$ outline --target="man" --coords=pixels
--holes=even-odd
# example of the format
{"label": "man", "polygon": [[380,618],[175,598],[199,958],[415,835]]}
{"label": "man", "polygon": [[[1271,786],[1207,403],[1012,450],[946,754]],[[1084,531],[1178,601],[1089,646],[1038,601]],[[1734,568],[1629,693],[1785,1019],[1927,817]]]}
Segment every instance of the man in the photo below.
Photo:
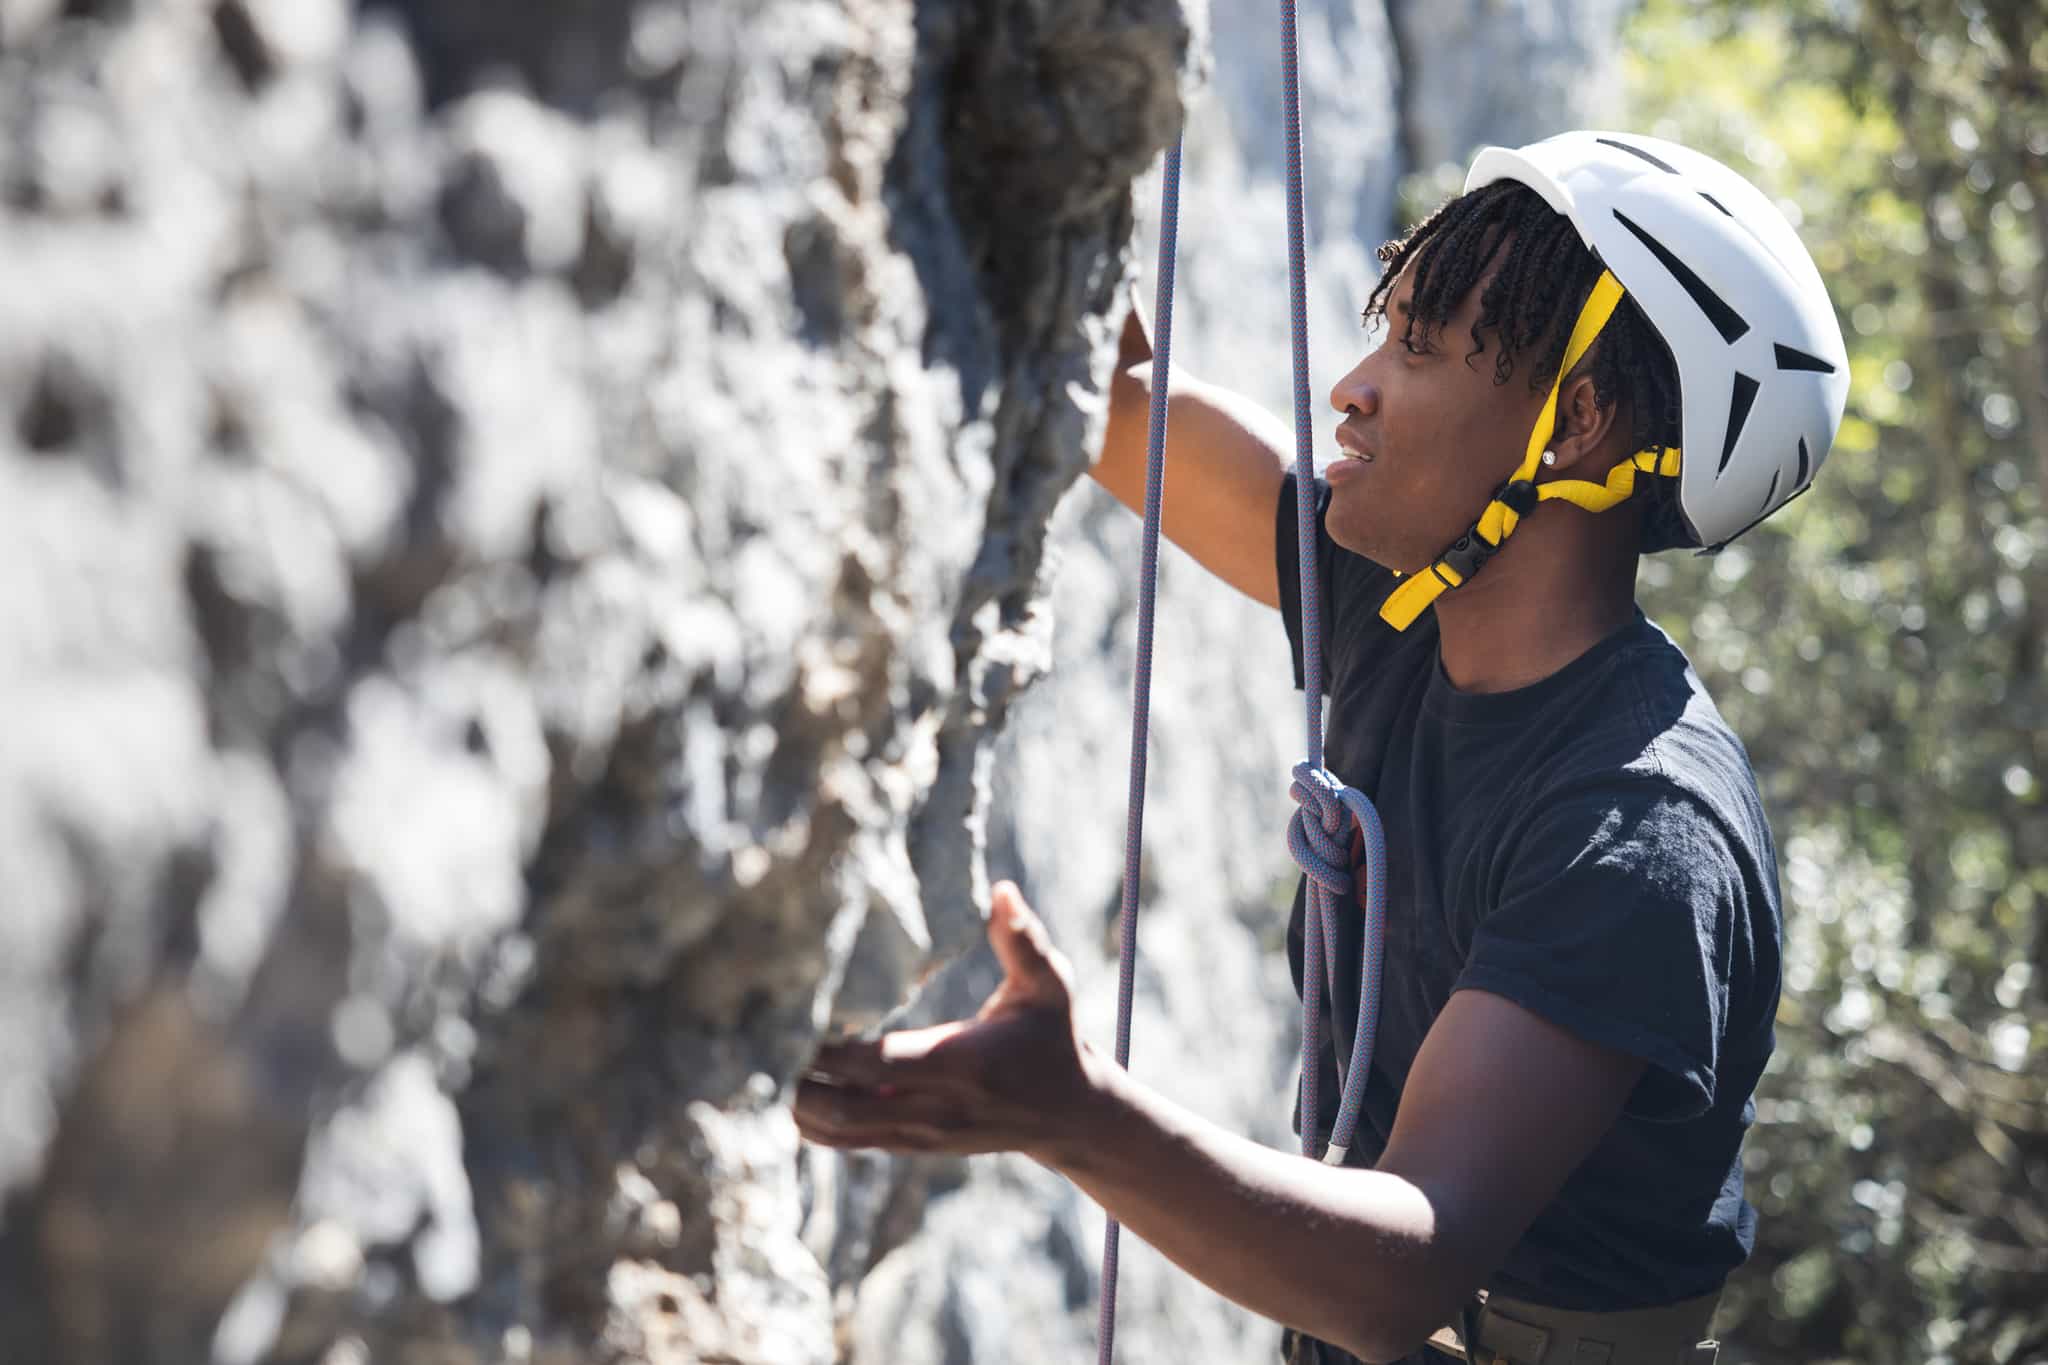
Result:
{"label": "man", "polygon": [[[1340,453],[1315,491],[1330,771],[1374,799],[1386,825],[1388,877],[1384,991],[1360,1130],[1343,1167],[1270,1151],[1192,1116],[1099,1057],[1074,1031],[1069,970],[1011,884],[998,886],[989,934],[1007,976],[975,1020],[824,1049],[798,1095],[798,1121],[812,1141],[928,1151],[1020,1150],[1066,1174],[1135,1233],[1221,1293],[1284,1324],[1296,1360],[1433,1360],[1426,1338],[1485,1361],[1710,1362],[1706,1325],[1723,1281],[1754,1240],[1738,1159],[1780,992],[1776,859],[1747,758],[1677,648],[1633,603],[1638,554],[1685,543],[1716,548],[1806,488],[1833,438],[1848,380],[1840,333],[1810,260],[1779,212],[1742,178],[1704,156],[1652,139],[1577,132],[1476,159],[1463,194],[1381,255],[1388,267],[1365,312],[1386,336],[1332,391]],[[1281,424],[1235,394],[1176,377],[1171,402],[1164,530],[1218,576],[1282,612],[1301,672],[1294,491]],[[1097,479],[1128,504],[1141,507],[1149,347],[1130,324]],[[1296,1117],[1328,1133],[1357,1003],[1356,967],[1337,970],[1324,1031],[1322,1113]],[[1359,923],[1347,914],[1337,964],[1357,963]],[[1289,948],[1300,985],[1303,903],[1297,894]]]}

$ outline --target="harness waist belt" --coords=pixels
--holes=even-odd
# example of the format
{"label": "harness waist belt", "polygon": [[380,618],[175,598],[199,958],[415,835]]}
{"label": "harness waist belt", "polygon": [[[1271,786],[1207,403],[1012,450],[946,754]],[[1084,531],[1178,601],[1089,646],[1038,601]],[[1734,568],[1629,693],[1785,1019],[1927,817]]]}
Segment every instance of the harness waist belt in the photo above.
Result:
{"label": "harness waist belt", "polygon": [[1574,1312],[1484,1293],[1465,1314],[1461,1326],[1442,1328],[1428,1340],[1433,1349],[1474,1365],[1715,1365],[1719,1343],[1707,1337],[1711,1319],[1721,1294],[1719,1290],[1701,1297],[1655,1308],[1609,1312]]}

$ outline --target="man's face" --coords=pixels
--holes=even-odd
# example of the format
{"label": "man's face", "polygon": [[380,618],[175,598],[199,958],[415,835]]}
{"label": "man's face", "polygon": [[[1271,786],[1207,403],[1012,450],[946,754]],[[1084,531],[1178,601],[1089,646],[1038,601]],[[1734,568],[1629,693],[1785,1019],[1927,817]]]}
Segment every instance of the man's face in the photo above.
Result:
{"label": "man's face", "polygon": [[1406,574],[1420,571],[1475,521],[1492,493],[1517,467],[1542,404],[1542,394],[1531,393],[1519,367],[1506,384],[1495,384],[1495,341],[1473,356],[1471,333],[1490,270],[1468,293],[1446,325],[1425,341],[1418,327],[1415,351],[1404,342],[1413,274],[1406,269],[1388,299],[1384,339],[1333,388],[1330,402],[1344,416],[1336,436],[1345,453],[1325,474],[1333,489],[1326,525],[1336,543]]}

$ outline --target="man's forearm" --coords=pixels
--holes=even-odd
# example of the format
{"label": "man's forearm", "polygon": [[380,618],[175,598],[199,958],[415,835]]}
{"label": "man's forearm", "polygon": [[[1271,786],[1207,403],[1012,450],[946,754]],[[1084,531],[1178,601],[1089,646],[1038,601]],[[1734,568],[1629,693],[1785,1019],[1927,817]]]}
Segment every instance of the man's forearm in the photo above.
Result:
{"label": "man's forearm", "polygon": [[1069,1140],[1040,1158],[1068,1177],[1129,1229],[1216,1291],[1254,1311],[1371,1359],[1392,1359],[1412,1349],[1434,1326],[1439,1303],[1447,1316],[1460,1290],[1449,1288],[1437,1212],[1421,1188],[1388,1173],[1332,1167],[1259,1146],[1173,1104],[1099,1057],[1092,1102]]}
{"label": "man's forearm", "polygon": [[1509,999],[1480,990],[1457,991],[1440,1012],[1407,1074],[1399,1116],[1377,1171],[1335,1168],[1260,1147],[1165,1101],[1087,1047],[1074,1021],[1072,969],[1011,882],[993,890],[988,938],[1005,977],[975,1018],[820,1048],[796,1095],[796,1122],[806,1138],[837,1147],[956,1153],[1021,1151],[1066,1174],[1124,1224],[1203,1282],[1247,1307],[1374,1361],[1394,1360],[1413,1350],[1490,1276],[1618,1119],[1647,1065],[1638,1057],[1587,1042]]}
{"label": "man's forearm", "polygon": [[[1291,447],[1291,434],[1279,420],[1246,397],[1179,372],[1173,379],[1162,497],[1162,531],[1214,574],[1266,606],[1279,605],[1274,552],[1275,510]],[[1144,510],[1152,376],[1149,363],[1118,370],[1112,379],[1109,418],[1100,454],[1091,471],[1100,484],[1137,513]]]}

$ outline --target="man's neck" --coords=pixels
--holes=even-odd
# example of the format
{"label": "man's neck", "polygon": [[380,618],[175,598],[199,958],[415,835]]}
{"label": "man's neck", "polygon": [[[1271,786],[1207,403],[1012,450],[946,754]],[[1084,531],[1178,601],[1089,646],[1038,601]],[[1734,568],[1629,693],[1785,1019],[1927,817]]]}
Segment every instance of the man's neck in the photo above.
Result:
{"label": "man's neck", "polygon": [[1528,686],[1556,673],[1633,618],[1636,553],[1631,542],[1616,536],[1588,535],[1579,509],[1561,507],[1525,521],[1501,552],[1468,587],[1443,594],[1436,601],[1442,663],[1450,682],[1466,693],[1496,693]]}

